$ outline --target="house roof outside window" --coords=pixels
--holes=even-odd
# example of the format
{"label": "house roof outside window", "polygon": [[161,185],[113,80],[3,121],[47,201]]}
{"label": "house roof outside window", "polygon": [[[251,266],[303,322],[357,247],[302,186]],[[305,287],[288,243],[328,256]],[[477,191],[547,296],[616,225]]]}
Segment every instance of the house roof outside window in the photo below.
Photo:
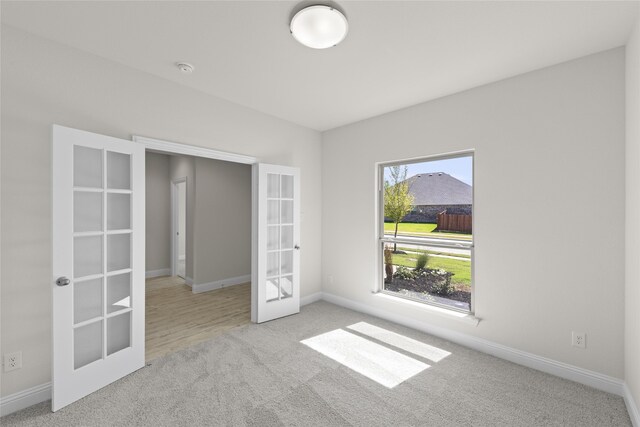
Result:
{"label": "house roof outside window", "polygon": [[433,172],[431,173],[424,173],[412,176],[405,181],[408,184],[409,192],[414,196],[414,206],[429,205],[472,205],[472,186],[444,172]]}

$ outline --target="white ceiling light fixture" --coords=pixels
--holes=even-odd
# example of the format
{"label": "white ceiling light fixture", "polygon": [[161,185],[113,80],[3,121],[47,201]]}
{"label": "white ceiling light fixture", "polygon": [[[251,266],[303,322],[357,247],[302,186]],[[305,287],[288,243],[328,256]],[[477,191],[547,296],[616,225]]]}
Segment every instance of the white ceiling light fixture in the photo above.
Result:
{"label": "white ceiling light fixture", "polygon": [[290,29],[291,33],[296,40],[305,46],[316,49],[323,49],[335,46],[341,42],[346,37],[348,30],[348,23],[344,14],[338,10],[332,7],[324,5],[314,5],[304,8],[296,13],[292,19],[290,25]]}

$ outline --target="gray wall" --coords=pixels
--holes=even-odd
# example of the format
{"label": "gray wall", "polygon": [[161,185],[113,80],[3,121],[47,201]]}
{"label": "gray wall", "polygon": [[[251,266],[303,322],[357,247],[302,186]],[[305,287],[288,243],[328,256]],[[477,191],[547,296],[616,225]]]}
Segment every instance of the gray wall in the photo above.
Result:
{"label": "gray wall", "polygon": [[146,209],[146,236],[145,247],[146,271],[170,269],[170,265],[171,211],[170,189],[169,185],[170,179],[169,171],[170,159],[168,155],[146,152],[146,195],[145,203]]}
{"label": "gray wall", "polygon": [[640,81],[640,17],[626,48],[626,109],[626,220],[626,253],[625,300],[626,304],[625,317],[625,380],[635,400],[636,407],[640,409],[640,255]]}
{"label": "gray wall", "polygon": [[[624,328],[624,159],[624,48],[619,48],[515,77],[323,133],[323,230],[323,291],[413,320],[460,332],[618,378],[624,378],[623,342]],[[474,148],[474,233],[475,243],[474,276],[476,315],[483,320],[475,327],[423,308],[382,298],[371,293],[376,283],[377,246],[375,242],[376,218],[376,163],[459,151]],[[587,350],[571,346],[571,330],[587,332]],[[549,215],[550,209],[567,220],[555,222]],[[335,248],[349,244],[349,256]],[[607,224],[606,230],[591,232],[599,224]],[[347,173],[350,185],[343,185]],[[594,204],[608,209],[593,209]]]}
{"label": "gray wall", "polygon": [[171,212],[170,181],[180,178],[187,178],[186,251],[186,275],[189,283],[204,284],[226,279],[249,275],[251,271],[251,166],[247,165],[189,156],[168,155],[146,152],[146,270],[150,271],[171,268]]}
{"label": "gray wall", "polygon": [[320,291],[320,205],[321,181],[320,176],[321,138],[319,133],[130,68],[120,64],[2,25],[1,31],[2,93],[1,130],[2,147],[1,168],[1,281],[0,354],[21,350],[23,354],[23,368],[12,372],[0,372],[1,397],[51,381],[51,288],[52,284],[51,199],[51,127],[53,123],[126,139],[135,134],[253,156],[264,162],[300,167],[303,185],[301,238],[304,250],[301,254],[301,297]]}
{"label": "gray wall", "polygon": [[251,166],[196,157],[195,162],[196,187],[195,202],[195,239],[194,243],[195,263],[195,271],[194,282],[199,285],[225,279],[248,275],[251,273]]}
{"label": "gray wall", "polygon": [[195,158],[188,156],[177,156],[172,155],[170,158],[170,170],[169,175],[171,181],[181,178],[186,178],[186,261],[185,265],[186,271],[186,279],[188,283],[192,283],[194,279],[195,263],[194,249],[195,245],[194,233],[196,189],[197,188],[195,168]]}

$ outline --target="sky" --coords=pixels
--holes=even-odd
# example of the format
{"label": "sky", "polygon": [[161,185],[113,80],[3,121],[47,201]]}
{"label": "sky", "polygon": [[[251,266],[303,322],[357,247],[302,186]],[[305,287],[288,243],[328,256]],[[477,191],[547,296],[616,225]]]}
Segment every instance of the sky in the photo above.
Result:
{"label": "sky", "polygon": [[[470,156],[441,160],[437,160],[408,164],[408,168],[407,179],[417,174],[439,172],[444,172],[470,185],[473,185],[472,164],[472,157]],[[385,179],[389,179],[388,167],[385,167]]]}

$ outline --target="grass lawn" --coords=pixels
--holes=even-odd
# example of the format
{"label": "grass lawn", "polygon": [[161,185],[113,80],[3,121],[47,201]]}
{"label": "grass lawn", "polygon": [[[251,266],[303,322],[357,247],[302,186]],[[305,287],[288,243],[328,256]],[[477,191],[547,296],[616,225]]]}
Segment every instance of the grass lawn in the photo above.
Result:
{"label": "grass lawn", "polygon": [[[398,233],[430,233],[434,231],[438,224],[430,223],[400,223],[398,226]],[[395,229],[395,224],[387,222],[384,225],[385,232],[393,233]]]}
{"label": "grass lawn", "polygon": [[[470,260],[462,260],[430,256],[426,268],[437,269],[443,269],[454,274],[451,279],[452,284],[458,284],[466,286],[470,286],[471,282],[471,264]],[[393,264],[410,268],[415,268],[417,255],[416,253],[408,253],[406,254],[393,254]]]}
{"label": "grass lawn", "polygon": [[[418,237],[447,238],[454,238],[458,239],[471,240],[472,235],[459,233],[443,233],[434,231],[438,224],[430,223],[400,223],[398,226],[398,235],[409,235]],[[384,222],[384,232],[391,235],[395,230],[395,223]]]}

